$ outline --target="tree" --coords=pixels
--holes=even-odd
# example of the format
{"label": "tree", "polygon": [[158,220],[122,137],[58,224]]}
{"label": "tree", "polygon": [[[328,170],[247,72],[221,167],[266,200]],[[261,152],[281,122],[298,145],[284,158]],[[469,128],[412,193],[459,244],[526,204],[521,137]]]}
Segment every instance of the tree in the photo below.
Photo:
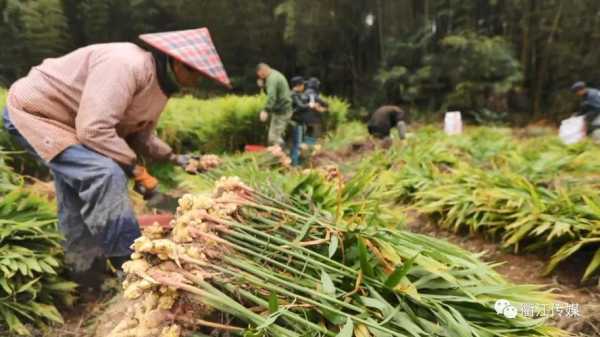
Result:
{"label": "tree", "polygon": [[0,60],[2,75],[7,80],[11,80],[27,71],[30,66],[40,63],[45,58],[60,55],[73,47],[66,18],[59,0],[28,0],[22,1],[8,0],[0,3],[0,8],[2,12],[3,24],[0,30],[0,36],[6,45],[0,53]]}

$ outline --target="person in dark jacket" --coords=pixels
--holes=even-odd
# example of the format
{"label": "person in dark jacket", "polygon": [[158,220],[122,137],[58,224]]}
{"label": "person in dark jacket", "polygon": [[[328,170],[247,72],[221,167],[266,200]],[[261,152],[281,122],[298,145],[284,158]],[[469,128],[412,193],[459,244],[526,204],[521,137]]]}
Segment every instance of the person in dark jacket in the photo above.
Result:
{"label": "person in dark jacket", "polygon": [[590,137],[597,141],[600,141],[600,90],[586,87],[588,86],[583,82],[580,81],[573,84],[570,90],[583,99],[580,111],[576,114],[579,116],[584,116],[587,124],[587,132]]}
{"label": "person in dark jacket", "polygon": [[314,144],[316,140],[322,134],[323,124],[322,113],[327,111],[328,107],[328,103],[320,97],[320,83],[319,79],[315,77],[312,77],[305,82],[305,93],[308,98],[310,109],[306,115],[304,121],[306,125],[306,135],[305,140],[307,143]]}
{"label": "person in dark jacket", "polygon": [[300,164],[300,148],[303,141],[307,117],[311,113],[309,98],[305,91],[305,84],[304,79],[300,76],[295,76],[290,81],[292,88],[292,108],[293,112],[292,119],[294,123],[292,134],[292,138],[291,157],[292,163],[295,167]]}
{"label": "person in dark jacket", "polygon": [[397,127],[400,139],[404,139],[406,136],[406,113],[400,107],[388,105],[389,106],[383,106],[374,111],[368,123],[368,130],[371,135],[377,138],[382,139],[390,137],[391,128]]}

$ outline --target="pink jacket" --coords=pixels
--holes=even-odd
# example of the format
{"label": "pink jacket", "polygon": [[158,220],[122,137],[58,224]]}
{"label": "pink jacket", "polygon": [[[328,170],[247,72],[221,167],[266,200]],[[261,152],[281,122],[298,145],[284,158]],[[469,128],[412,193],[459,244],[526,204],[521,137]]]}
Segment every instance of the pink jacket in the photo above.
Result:
{"label": "pink jacket", "polygon": [[109,43],[93,45],[79,49],[60,58],[48,59],[38,66],[33,68],[28,75],[13,84],[8,93],[8,110],[12,122],[43,159],[49,161],[73,144],[82,144],[122,164],[130,165],[136,163],[136,153],[143,153],[157,159],[167,158],[173,152],[169,146],[156,137],[155,130],[160,115],[168,99],[159,87],[153,55],[132,43]]}

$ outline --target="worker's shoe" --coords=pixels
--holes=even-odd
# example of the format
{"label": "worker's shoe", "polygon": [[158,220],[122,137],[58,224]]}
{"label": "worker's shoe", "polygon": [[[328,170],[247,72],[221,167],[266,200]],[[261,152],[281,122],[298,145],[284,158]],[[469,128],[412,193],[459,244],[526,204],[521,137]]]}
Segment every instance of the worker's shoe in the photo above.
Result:
{"label": "worker's shoe", "polygon": [[68,278],[79,285],[81,288],[95,290],[99,290],[106,276],[105,274],[106,270],[106,258],[96,258],[89,269],[84,271],[68,271],[67,274]]}
{"label": "worker's shoe", "polygon": [[126,262],[130,260],[130,256],[128,255],[126,256],[124,256],[110,257],[109,260],[113,267],[117,270],[122,270],[122,265]]}

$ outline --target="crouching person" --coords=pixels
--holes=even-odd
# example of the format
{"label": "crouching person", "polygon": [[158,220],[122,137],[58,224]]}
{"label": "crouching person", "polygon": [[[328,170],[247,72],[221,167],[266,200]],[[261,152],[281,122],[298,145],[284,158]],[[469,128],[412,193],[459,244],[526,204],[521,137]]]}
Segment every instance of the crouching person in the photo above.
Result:
{"label": "crouching person", "polygon": [[584,116],[586,124],[587,132],[588,136],[592,138],[593,141],[600,142],[600,92],[598,89],[588,88],[584,82],[580,81],[574,84],[571,88],[572,92],[573,92],[582,99],[580,112],[576,115],[580,116]]}
{"label": "crouching person", "polygon": [[28,75],[14,83],[8,92],[7,105],[3,112],[4,126],[17,142],[48,166],[54,178],[59,212],[58,216],[60,229],[64,236],[65,261],[73,279],[86,286],[99,286],[107,257],[118,267],[129,258],[133,241],[140,236],[140,230],[128,196],[128,177],[132,178],[147,190],[156,189],[158,182],[142,167],[136,165],[139,154],[184,165],[187,156],[175,155],[171,148],[155,135],[157,121],[169,97],[183,87],[195,86],[203,73],[229,87],[229,81],[206,29],[141,35],[146,50],[132,43],[113,43],[93,45],[76,50],[62,57],[46,60],[40,65],[32,68]]}
{"label": "crouching person", "polygon": [[389,139],[392,128],[397,128],[400,139],[405,139],[407,130],[406,118],[407,116],[403,109],[397,106],[382,106],[373,112],[368,123],[368,128],[369,134],[379,139]]}

